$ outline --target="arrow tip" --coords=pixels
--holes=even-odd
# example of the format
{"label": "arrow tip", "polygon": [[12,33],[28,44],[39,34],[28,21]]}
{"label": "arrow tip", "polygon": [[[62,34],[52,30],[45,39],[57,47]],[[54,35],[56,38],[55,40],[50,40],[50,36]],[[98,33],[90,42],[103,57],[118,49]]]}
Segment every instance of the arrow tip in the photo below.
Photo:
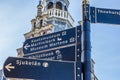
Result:
{"label": "arrow tip", "polygon": [[10,63],[4,67],[10,72],[12,68],[13,69],[16,67],[12,66],[11,67],[12,63],[11,63]]}

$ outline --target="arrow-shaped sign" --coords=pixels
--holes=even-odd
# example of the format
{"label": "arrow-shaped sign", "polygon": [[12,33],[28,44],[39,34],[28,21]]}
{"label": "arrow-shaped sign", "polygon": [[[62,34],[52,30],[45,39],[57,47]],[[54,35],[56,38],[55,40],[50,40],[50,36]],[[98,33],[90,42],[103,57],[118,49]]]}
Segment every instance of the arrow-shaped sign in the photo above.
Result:
{"label": "arrow-shaped sign", "polygon": [[76,72],[75,73],[76,69],[75,62],[71,61],[73,62],[69,61],[57,61],[41,60],[32,59],[20,58],[10,57],[5,61],[3,69],[3,73],[6,78],[18,78],[27,79],[42,80],[75,80]]}
{"label": "arrow-shaped sign", "polygon": [[26,48],[26,50],[31,46],[28,44],[27,43],[24,47],[25,50]]}
{"label": "arrow-shaped sign", "polygon": [[102,23],[113,24],[120,25],[120,15],[119,14],[120,10],[116,9],[112,9],[102,8],[90,7],[91,21],[91,23]]}
{"label": "arrow-shaped sign", "polygon": [[10,69],[15,69],[15,66],[12,66],[12,63],[10,63],[4,67],[10,72],[12,70]]}
{"label": "arrow-shaped sign", "polygon": [[[25,55],[28,54],[37,52],[46,50],[50,49],[54,50],[52,49],[58,48],[64,46],[68,47],[65,45],[70,45],[74,43],[76,43],[76,37],[77,39],[76,33],[77,27],[75,27],[70,29],[69,29],[53,33],[41,36],[35,37],[36,38],[27,39],[24,43],[23,47],[23,51]],[[72,40],[71,42],[71,38],[74,38],[73,42]]]}

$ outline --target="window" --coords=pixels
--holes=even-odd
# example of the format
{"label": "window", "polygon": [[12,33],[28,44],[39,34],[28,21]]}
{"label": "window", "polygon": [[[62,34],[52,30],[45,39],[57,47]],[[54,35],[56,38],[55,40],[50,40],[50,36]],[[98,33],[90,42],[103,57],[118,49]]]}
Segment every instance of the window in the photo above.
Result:
{"label": "window", "polygon": [[61,25],[66,25],[66,23],[61,21],[56,21],[55,19],[55,23]]}
{"label": "window", "polygon": [[36,22],[34,22],[34,26],[33,26],[35,30],[36,26]]}
{"label": "window", "polygon": [[65,5],[64,10],[67,11],[67,7]]}
{"label": "window", "polygon": [[56,5],[56,9],[61,9],[62,11],[62,3],[61,2],[57,2]]}
{"label": "window", "polygon": [[45,32],[43,32],[43,35],[47,33]]}
{"label": "window", "polygon": [[40,27],[44,25],[41,24],[43,24],[43,20],[40,20]]}
{"label": "window", "polygon": [[51,2],[50,1],[48,5],[48,9],[54,8],[53,7],[53,3]]}

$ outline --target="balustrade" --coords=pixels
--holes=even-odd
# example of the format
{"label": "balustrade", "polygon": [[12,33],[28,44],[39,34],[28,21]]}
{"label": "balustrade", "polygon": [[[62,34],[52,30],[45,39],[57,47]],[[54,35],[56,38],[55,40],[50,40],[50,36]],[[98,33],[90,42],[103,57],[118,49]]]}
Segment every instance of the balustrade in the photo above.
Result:
{"label": "balustrade", "polygon": [[69,12],[57,9],[51,9],[47,10],[47,15],[48,13],[49,17],[55,17],[65,19],[69,21],[72,26],[73,26],[74,22],[74,21],[70,14],[69,13]]}

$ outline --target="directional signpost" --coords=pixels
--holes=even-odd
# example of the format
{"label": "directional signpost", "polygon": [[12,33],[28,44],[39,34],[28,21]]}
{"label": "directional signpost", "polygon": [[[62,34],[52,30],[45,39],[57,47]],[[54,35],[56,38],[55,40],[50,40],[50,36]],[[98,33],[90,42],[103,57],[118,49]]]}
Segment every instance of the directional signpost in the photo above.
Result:
{"label": "directional signpost", "polygon": [[19,58],[9,57],[6,61],[4,65],[3,72],[5,76],[5,77],[10,78],[17,78],[28,79],[43,80],[75,80],[75,74],[76,76],[75,72],[76,74],[75,70],[76,72],[75,68],[76,70],[75,62],[63,61],[58,61],[60,62],[54,61],[43,60],[29,59]]}
{"label": "directional signpost", "polygon": [[25,41],[23,47],[23,51],[25,55],[28,54],[38,52],[44,52],[45,50],[49,51],[50,50],[58,49],[64,47],[64,46],[75,45],[76,32],[75,34],[76,30],[76,28],[71,28],[73,29],[70,29],[58,32],[45,35],[34,38],[28,39]]}
{"label": "directional signpost", "polygon": [[43,59],[56,60],[62,60],[75,61],[75,45],[68,47],[63,48],[65,47],[58,49],[52,50],[44,52],[31,54],[23,56],[26,58],[33,59]]}
{"label": "directional signpost", "polygon": [[[120,24],[120,10],[110,9],[100,8],[90,7],[90,5],[89,0],[83,0],[83,25],[81,26],[79,26],[69,29],[53,33],[41,36],[34,38],[28,39],[25,41],[23,46],[24,58],[20,58],[10,57],[7,59],[4,65],[3,70],[4,76],[8,78],[19,78],[26,79],[45,80],[92,80],[91,74],[92,70],[91,57],[91,50],[90,31],[90,23],[101,23],[116,24]],[[83,53],[84,58],[84,61],[82,65],[81,57],[81,53]],[[81,76],[81,73],[83,73],[83,76]],[[82,37],[81,39],[81,35],[82,33]],[[82,26],[82,30],[81,29]],[[81,40],[82,38],[82,42]]]}
{"label": "directional signpost", "polygon": [[[25,53],[24,57],[28,58],[32,59],[30,58],[39,59],[44,59],[59,60],[74,61],[78,60],[77,59],[76,57],[78,53],[79,57],[80,57],[81,47],[81,26],[78,26],[70,29],[69,29],[61,31],[58,32],[45,35],[34,38],[29,39],[24,42],[23,48],[23,52]],[[78,49],[79,51],[77,52],[76,50]]]}
{"label": "directional signpost", "polygon": [[114,9],[100,8],[91,7],[90,9],[92,10],[90,11],[91,17],[91,22],[94,23],[101,23],[114,24],[119,25],[120,23],[120,10]]}
{"label": "directional signpost", "polygon": [[90,3],[89,0],[83,0],[83,26],[82,30],[83,28],[83,34],[82,32],[83,38],[83,42],[82,44],[84,57],[83,67],[84,65],[83,70],[83,80],[92,80],[91,73],[92,68],[91,65],[92,67],[91,58],[91,44],[90,37],[91,39],[90,34],[90,30],[91,28],[90,23],[100,23],[115,24],[120,25],[120,10],[112,9],[98,8],[94,7],[90,7]]}

